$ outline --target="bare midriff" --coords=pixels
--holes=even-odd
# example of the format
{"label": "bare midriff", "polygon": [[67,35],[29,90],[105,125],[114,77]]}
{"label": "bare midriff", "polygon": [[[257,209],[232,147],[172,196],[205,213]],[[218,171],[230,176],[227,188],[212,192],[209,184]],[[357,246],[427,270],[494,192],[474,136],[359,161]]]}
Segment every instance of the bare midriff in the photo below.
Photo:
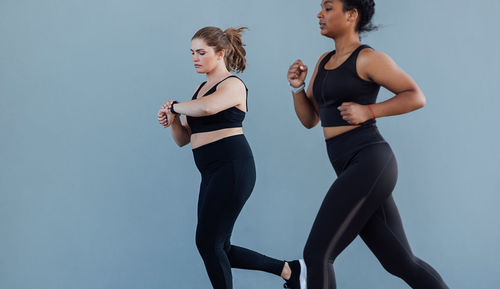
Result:
{"label": "bare midriff", "polygon": [[192,149],[194,149],[202,146],[219,140],[228,137],[236,135],[243,134],[243,130],[240,126],[235,128],[231,128],[221,129],[213,131],[197,133],[191,135],[190,141]]}
{"label": "bare midriff", "polygon": [[334,137],[351,130],[355,128],[359,127],[359,125],[351,125],[347,126],[341,126],[327,127],[323,127],[323,131],[325,139],[328,139]]}

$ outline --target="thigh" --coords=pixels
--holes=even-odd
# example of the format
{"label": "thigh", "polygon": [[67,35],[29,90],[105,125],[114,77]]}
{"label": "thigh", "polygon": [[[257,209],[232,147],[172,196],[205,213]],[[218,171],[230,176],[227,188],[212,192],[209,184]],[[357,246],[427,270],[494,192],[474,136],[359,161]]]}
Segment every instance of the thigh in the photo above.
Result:
{"label": "thigh", "polygon": [[368,147],[359,152],[351,161],[347,168],[340,174],[329,190],[321,206],[312,228],[308,242],[320,252],[334,259],[360,232],[368,220],[393,190],[397,176],[397,170],[395,160],[388,146],[382,144]]}
{"label": "thigh", "polygon": [[[253,163],[238,161],[228,161],[221,164],[215,169],[202,182],[203,186],[201,191],[198,206],[198,221],[197,232],[206,235],[212,235],[224,241],[230,236],[236,219],[249,196],[255,182],[255,177],[252,178],[251,174]],[[243,172],[247,172],[246,176]]]}

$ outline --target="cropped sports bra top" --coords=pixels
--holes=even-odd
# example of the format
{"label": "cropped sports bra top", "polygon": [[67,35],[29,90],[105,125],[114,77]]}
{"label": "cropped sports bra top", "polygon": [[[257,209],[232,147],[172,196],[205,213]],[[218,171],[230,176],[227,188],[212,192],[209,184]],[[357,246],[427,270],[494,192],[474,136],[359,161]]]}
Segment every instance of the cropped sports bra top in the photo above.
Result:
{"label": "cropped sports bra top", "polygon": [[[231,107],[215,114],[206,116],[198,117],[186,116],[192,134],[203,132],[207,132],[227,128],[242,127],[242,123],[245,117],[245,112],[244,112],[236,107]],[[201,97],[206,96],[215,92],[218,85],[228,78],[235,77],[239,79],[237,76],[232,75],[219,82],[215,85]],[[192,98],[193,100],[197,98],[198,93],[201,89],[206,83],[205,80],[194,94]],[[245,84],[247,95],[248,98],[248,90]]]}
{"label": "cropped sports bra top", "polygon": [[[338,108],[344,102],[353,102],[364,105],[374,104],[380,89],[380,85],[361,79],[358,74],[356,68],[356,61],[360,51],[365,48],[372,48],[367,45],[361,45],[349,56],[347,60],[335,69],[325,69],[325,65],[331,57],[335,54],[335,50],[326,55],[320,62],[314,82],[313,89],[314,97],[319,107],[320,119],[323,127],[342,126],[352,125],[343,119]],[[370,119],[361,125],[374,123],[376,120]]]}

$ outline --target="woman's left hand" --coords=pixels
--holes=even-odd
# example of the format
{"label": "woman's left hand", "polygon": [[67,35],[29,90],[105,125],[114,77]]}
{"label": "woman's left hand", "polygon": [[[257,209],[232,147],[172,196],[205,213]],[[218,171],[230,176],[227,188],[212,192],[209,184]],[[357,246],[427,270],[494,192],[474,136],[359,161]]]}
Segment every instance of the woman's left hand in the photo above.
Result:
{"label": "woman's left hand", "polygon": [[344,120],[345,120],[349,123],[354,125],[362,123],[372,118],[373,118],[372,114],[370,110],[367,105],[361,105],[356,103],[350,102],[345,102],[337,109],[339,109]]}

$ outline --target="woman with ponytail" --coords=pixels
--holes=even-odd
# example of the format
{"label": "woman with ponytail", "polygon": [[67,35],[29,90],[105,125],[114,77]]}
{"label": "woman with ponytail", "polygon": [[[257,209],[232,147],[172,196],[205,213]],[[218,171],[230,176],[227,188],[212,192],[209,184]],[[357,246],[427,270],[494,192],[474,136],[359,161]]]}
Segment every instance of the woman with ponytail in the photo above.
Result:
{"label": "woman with ponytail", "polygon": [[[182,147],[190,142],[196,165],[202,176],[198,204],[196,238],[196,244],[214,289],[232,289],[232,279],[231,268],[259,270],[280,276],[286,280],[294,280],[299,283],[299,272],[292,269],[298,266],[299,261],[286,262],[271,258],[250,250],[230,244],[230,239],[235,221],[253,189],[256,177],[254,161],[251,149],[243,133],[242,125],[247,109],[247,89],[243,81],[230,72],[243,72],[246,66],[245,51],[241,36],[246,28],[230,28],[224,31],[216,27],[206,27],[199,30],[192,38],[191,47],[192,58],[196,72],[206,74],[206,81],[199,85],[191,100],[183,102],[168,100],[158,112],[158,121],[165,127],[171,127],[171,134],[176,143]],[[179,115],[186,115],[181,120]]]}
{"label": "woman with ponytail", "polygon": [[[332,264],[338,255],[359,235],[387,271],[405,281],[411,288],[426,289],[444,289],[448,287],[437,272],[428,264],[414,255],[407,240],[398,210],[392,197],[397,178],[397,162],[390,147],[380,134],[375,124],[375,118],[404,114],[423,107],[425,103],[425,97],[413,79],[394,63],[389,56],[361,43],[359,34],[376,28],[370,23],[376,6],[373,0],[322,0],[318,15],[321,34],[334,40],[335,50],[323,54],[317,63],[307,90],[304,83],[308,69],[299,59],[291,65],[288,72],[296,114],[306,128],[312,128],[321,122],[329,158],[337,176],[325,197],[314,222],[304,249],[304,257],[307,268],[307,289],[335,289],[336,285]],[[396,95],[387,101],[375,103],[381,85]]]}

